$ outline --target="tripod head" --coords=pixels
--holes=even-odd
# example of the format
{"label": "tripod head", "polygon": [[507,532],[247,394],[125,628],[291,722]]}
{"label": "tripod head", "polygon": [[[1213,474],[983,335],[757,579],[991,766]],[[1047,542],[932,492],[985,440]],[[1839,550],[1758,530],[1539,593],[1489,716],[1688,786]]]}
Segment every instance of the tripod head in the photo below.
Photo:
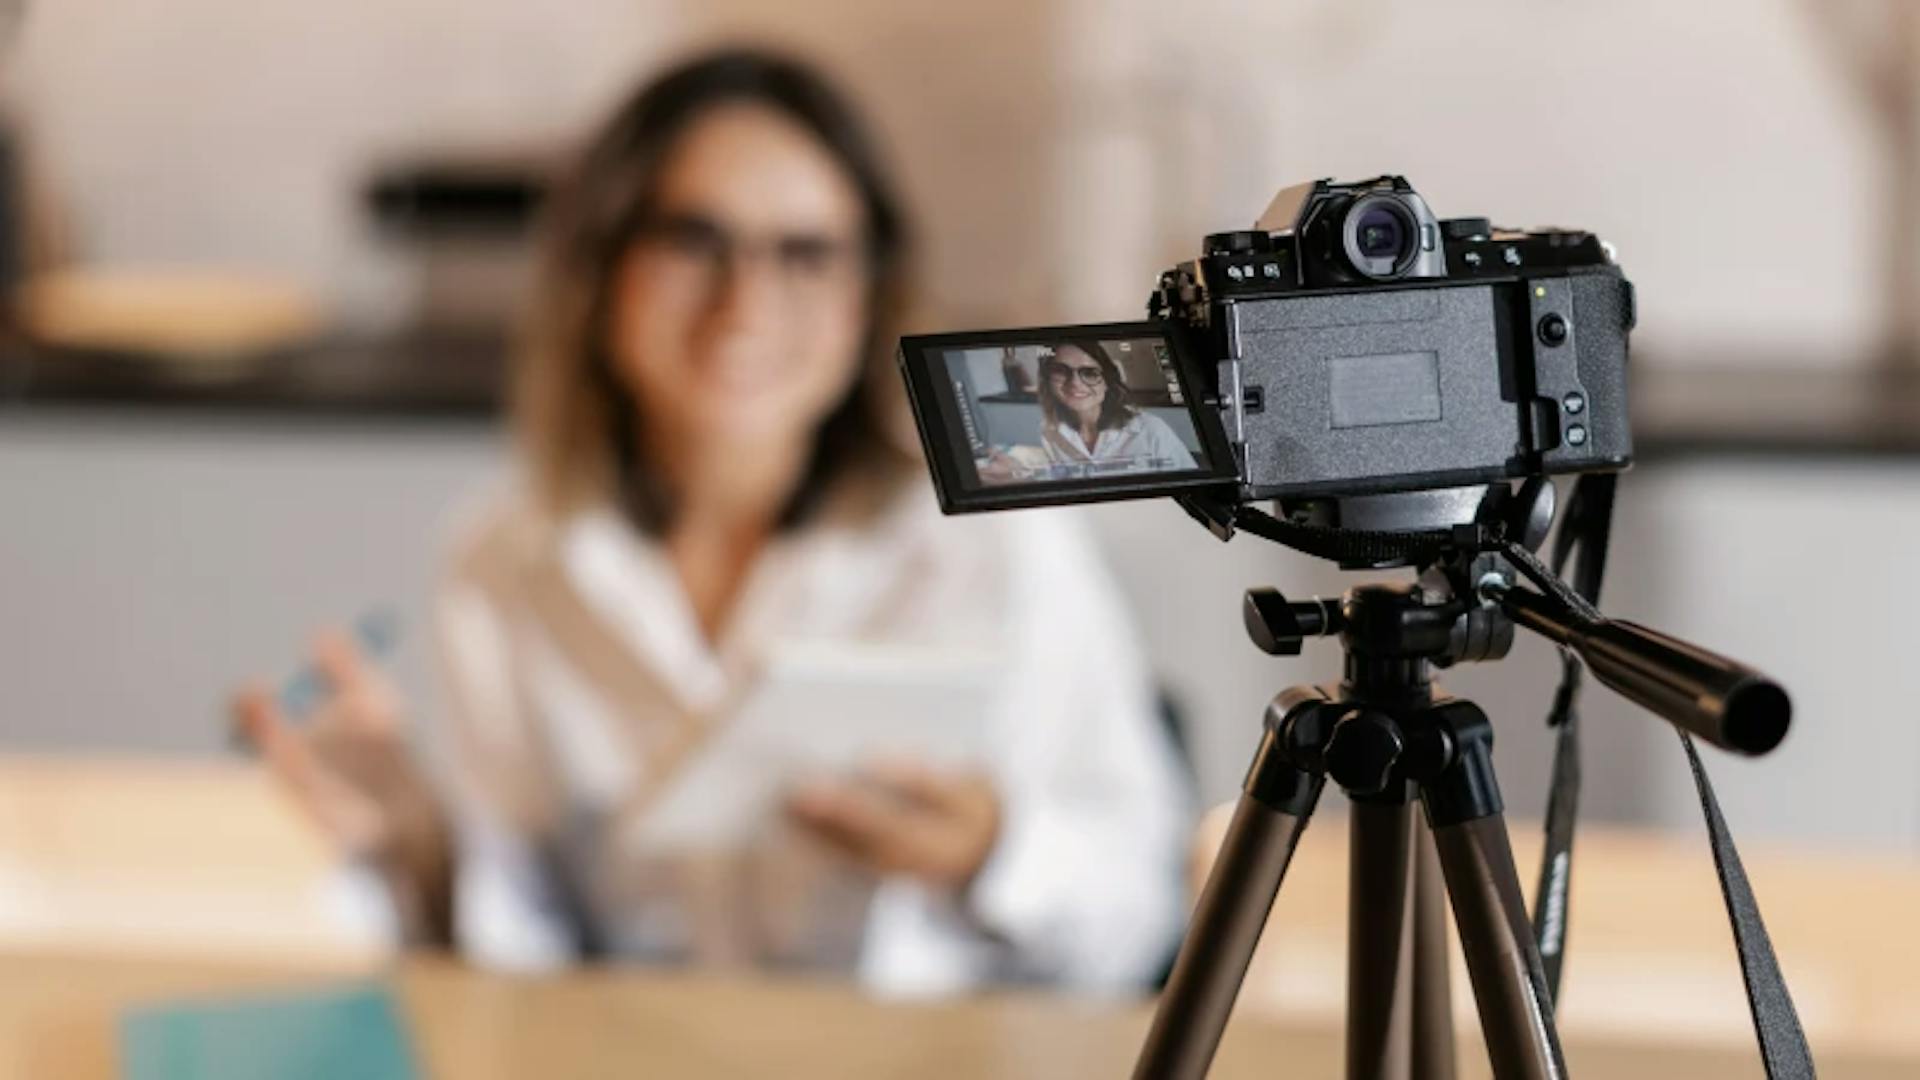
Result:
{"label": "tripod head", "polygon": [[[1350,679],[1369,662],[1393,658],[1416,665],[1424,682],[1425,666],[1501,659],[1510,648],[1516,624],[1538,633],[1579,657],[1599,681],[1683,730],[1724,749],[1755,756],[1776,748],[1790,727],[1791,703],[1783,687],[1759,671],[1694,644],[1631,622],[1608,619],[1565,585],[1531,553],[1544,539],[1554,515],[1553,486],[1537,477],[1513,492],[1499,485],[1479,500],[1469,521],[1455,520],[1447,529],[1393,530],[1404,536],[1427,536],[1428,551],[1410,551],[1408,560],[1423,569],[1418,586],[1385,592],[1372,585],[1349,591],[1341,600],[1290,601],[1271,587],[1247,592],[1242,617],[1255,645],[1271,655],[1298,655],[1306,638],[1339,635],[1343,641]],[[1337,499],[1333,508],[1339,520],[1401,525],[1436,512],[1458,515],[1469,502],[1458,492],[1412,501],[1406,496],[1378,496],[1378,506]],[[1260,524],[1241,508],[1233,524],[1298,548]],[[1290,526],[1318,532],[1328,543],[1344,529],[1305,525],[1297,519]],[[1538,589],[1521,586],[1523,576]]]}

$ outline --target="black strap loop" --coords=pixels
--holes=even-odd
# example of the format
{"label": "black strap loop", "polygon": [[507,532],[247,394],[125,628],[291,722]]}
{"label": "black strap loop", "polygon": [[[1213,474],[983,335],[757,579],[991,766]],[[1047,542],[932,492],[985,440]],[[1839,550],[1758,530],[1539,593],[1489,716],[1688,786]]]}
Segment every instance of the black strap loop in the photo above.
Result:
{"label": "black strap loop", "polygon": [[1768,935],[1758,904],[1694,743],[1688,733],[1679,732],[1700,799],[1716,869],[1729,916],[1766,1076],[1771,1080],[1814,1080],[1816,1073],[1812,1055]]}
{"label": "black strap loop", "polygon": [[[1582,776],[1577,705],[1584,667],[1571,649],[1561,647],[1562,676],[1546,724],[1556,733],[1541,863],[1536,884],[1533,920],[1536,943],[1541,955],[1549,993],[1557,1002],[1565,959],[1565,938],[1570,906],[1573,851]],[[1550,578],[1560,578],[1577,554],[1570,586],[1573,596],[1591,606],[1598,602],[1609,539],[1616,477],[1609,473],[1583,475],[1577,480],[1552,551]]]}
{"label": "black strap loop", "polygon": [[[1754,895],[1694,743],[1685,732],[1679,732],[1707,823],[1711,848],[1731,926],[1766,1076],[1771,1080],[1812,1080],[1816,1075],[1810,1050]],[[1535,902],[1534,924],[1551,995],[1557,996],[1564,955],[1573,840],[1579,782],[1577,701],[1583,667],[1568,649],[1562,649],[1563,677],[1547,722],[1558,730],[1543,856]],[[1581,477],[1554,549],[1554,569],[1550,570],[1520,544],[1508,544],[1507,555],[1521,573],[1574,612],[1588,619],[1601,618],[1596,603],[1604,567],[1614,493],[1612,475]],[[1556,575],[1573,552],[1578,554],[1571,587]]]}

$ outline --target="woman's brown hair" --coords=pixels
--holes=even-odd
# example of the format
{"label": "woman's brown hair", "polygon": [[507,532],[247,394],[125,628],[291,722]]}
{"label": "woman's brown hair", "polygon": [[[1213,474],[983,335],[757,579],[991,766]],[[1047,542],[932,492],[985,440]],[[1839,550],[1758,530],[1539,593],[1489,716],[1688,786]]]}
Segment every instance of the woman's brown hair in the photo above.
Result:
{"label": "woman's brown hair", "polygon": [[901,462],[874,392],[905,299],[908,237],[899,203],[871,140],[844,98],[817,73],[797,61],[756,50],[734,49],[703,55],[662,75],[634,92],[593,137],[549,206],[542,278],[516,374],[514,412],[519,438],[531,461],[533,486],[545,510],[558,516],[610,498],[619,502],[641,528],[657,532],[670,523],[674,509],[662,486],[639,455],[639,411],[614,371],[606,340],[613,284],[621,260],[654,213],[659,179],[682,136],[718,105],[749,104],[770,108],[809,131],[845,171],[860,196],[863,212],[868,324],[863,339],[870,377],[858,380],[820,426],[804,476],[780,519],[783,527],[798,524],[840,478],[854,468]]}
{"label": "woman's brown hair", "polygon": [[1060,343],[1052,354],[1041,361],[1039,397],[1044,417],[1050,426],[1063,423],[1062,413],[1067,412],[1053,391],[1049,370],[1060,363],[1057,358],[1060,351],[1071,348],[1086,354],[1097,363],[1102,373],[1105,389],[1095,430],[1109,430],[1124,426],[1135,414],[1129,402],[1129,389],[1118,366],[1101,342],[1091,339],[1069,339]]}

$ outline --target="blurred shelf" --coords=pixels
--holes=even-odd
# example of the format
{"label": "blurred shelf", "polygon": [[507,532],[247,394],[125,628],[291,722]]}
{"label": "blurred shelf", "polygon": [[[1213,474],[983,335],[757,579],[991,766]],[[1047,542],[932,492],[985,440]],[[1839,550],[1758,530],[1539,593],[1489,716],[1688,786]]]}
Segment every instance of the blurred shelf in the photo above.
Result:
{"label": "blurred shelf", "polygon": [[344,418],[431,418],[490,421],[500,412],[508,349],[504,337],[404,337],[381,341],[335,341],[241,358],[209,368],[173,363],[161,358],[106,350],[50,349],[20,344],[0,345],[0,405],[97,406]]}
{"label": "blurred shelf", "polygon": [[1635,364],[1632,390],[1636,454],[1641,460],[1706,454],[1781,457],[1920,457],[1920,367],[1854,367],[1829,370],[1713,367],[1690,369]]}
{"label": "blurred shelf", "polygon": [[[344,418],[410,418],[491,421],[502,409],[509,351],[505,336],[431,336],[372,341],[334,341],[201,369],[134,354],[0,345],[0,405],[102,406]],[[1859,367],[1818,370],[1782,368],[1664,367],[1640,362],[1632,375],[1636,455],[1643,461],[1708,454],[1779,457],[1920,457],[1920,365],[1907,370]]]}

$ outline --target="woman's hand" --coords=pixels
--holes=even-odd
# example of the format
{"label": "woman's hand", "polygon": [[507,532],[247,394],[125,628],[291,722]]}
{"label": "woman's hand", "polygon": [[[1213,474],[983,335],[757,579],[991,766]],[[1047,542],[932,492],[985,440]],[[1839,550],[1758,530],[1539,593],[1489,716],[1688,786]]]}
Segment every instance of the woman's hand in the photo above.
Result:
{"label": "woman's hand", "polygon": [[237,695],[231,708],[236,732],[256,750],[274,777],[344,857],[365,861],[378,868],[393,890],[403,922],[412,934],[444,939],[451,884],[451,850],[446,823],[436,796],[406,745],[403,701],[393,686],[364,659],[348,635],[330,630],[317,639],[313,660],[329,691],[305,722],[296,723],[285,716],[270,690],[252,685]]}
{"label": "woman's hand", "polygon": [[1007,483],[1016,481],[1022,478],[1024,471],[1016,460],[1004,451],[993,449],[985,462],[977,465],[977,473],[982,483]]}
{"label": "woman's hand", "polygon": [[955,893],[965,891],[984,864],[998,839],[1001,816],[1000,799],[988,780],[979,774],[941,772],[916,764],[892,763],[865,770],[857,781],[809,785],[795,792],[788,800],[788,814],[804,829],[878,873],[907,875]]}

